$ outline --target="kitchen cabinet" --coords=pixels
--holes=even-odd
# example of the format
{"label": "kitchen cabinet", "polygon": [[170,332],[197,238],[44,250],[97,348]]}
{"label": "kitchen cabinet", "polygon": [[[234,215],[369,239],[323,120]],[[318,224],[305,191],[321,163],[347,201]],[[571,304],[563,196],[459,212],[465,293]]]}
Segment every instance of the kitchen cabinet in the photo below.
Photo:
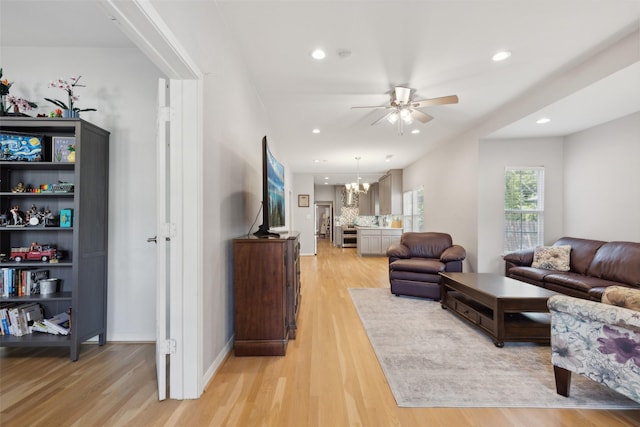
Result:
{"label": "kitchen cabinet", "polygon": [[387,172],[384,176],[380,178],[378,185],[379,205],[379,215],[402,215],[402,170],[395,169]]}
{"label": "kitchen cabinet", "polygon": [[361,193],[359,196],[359,216],[373,216],[378,215],[379,210],[378,195],[378,183],[372,183],[367,193]]}
{"label": "kitchen cabinet", "polygon": [[401,237],[403,230],[401,229],[381,229],[381,250],[385,256],[388,248],[392,245],[396,245],[400,244]]}
{"label": "kitchen cabinet", "polygon": [[357,227],[357,239],[358,255],[363,256],[386,256],[386,252],[389,246],[399,243],[403,229],[368,227]]}

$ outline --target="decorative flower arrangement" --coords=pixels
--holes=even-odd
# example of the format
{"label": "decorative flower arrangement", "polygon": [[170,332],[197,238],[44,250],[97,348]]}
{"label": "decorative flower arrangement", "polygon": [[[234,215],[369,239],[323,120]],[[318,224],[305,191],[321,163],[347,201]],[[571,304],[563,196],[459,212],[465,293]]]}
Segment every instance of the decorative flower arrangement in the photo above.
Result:
{"label": "decorative flower arrangement", "polygon": [[9,94],[9,91],[13,83],[8,81],[8,79],[2,79],[3,74],[3,70],[4,69],[0,68],[0,95],[5,96]]}
{"label": "decorative flower arrangement", "polygon": [[67,92],[68,98],[68,103],[66,104],[62,101],[55,99],[45,98],[46,101],[50,102],[64,110],[74,112],[73,116],[77,116],[77,113],[88,111],[98,111],[93,108],[87,108],[81,109],[75,106],[74,107],[74,102],[78,100],[79,96],[73,92],[76,87],[85,87],[85,85],[81,85],[78,83],[81,77],[70,76],[69,81],[61,79],[54,80],[49,83],[49,88],[58,88]]}
{"label": "decorative flower arrangement", "polygon": [[8,79],[2,79],[4,69],[0,68],[0,114],[5,114],[13,110],[13,112],[17,113],[21,111],[30,110],[33,108],[37,108],[37,104],[23,98],[18,98],[13,95],[10,95],[10,89],[14,82],[9,82]]}

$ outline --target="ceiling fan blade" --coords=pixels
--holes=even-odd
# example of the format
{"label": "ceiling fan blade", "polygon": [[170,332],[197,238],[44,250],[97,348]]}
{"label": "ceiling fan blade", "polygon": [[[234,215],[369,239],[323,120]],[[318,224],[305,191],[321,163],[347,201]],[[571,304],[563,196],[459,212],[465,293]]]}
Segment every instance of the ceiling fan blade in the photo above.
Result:
{"label": "ceiling fan blade", "polygon": [[391,108],[388,106],[352,106],[351,109],[367,108],[368,109],[386,109]]}
{"label": "ceiling fan blade", "polygon": [[395,112],[393,111],[386,114],[372,123],[371,124],[372,126],[377,124],[381,122],[386,119],[392,114]]}
{"label": "ceiling fan blade", "polygon": [[394,88],[395,92],[395,100],[400,104],[405,104],[409,102],[411,95],[411,89],[406,87],[404,87],[398,86]]}
{"label": "ceiling fan blade", "polygon": [[419,121],[424,124],[432,120],[434,118],[433,117],[421,111],[415,109],[411,109],[411,115],[414,119]]}
{"label": "ceiling fan blade", "polygon": [[459,101],[456,95],[434,98],[422,100],[413,101],[410,105],[414,108],[420,108],[430,106],[449,104],[455,104]]}

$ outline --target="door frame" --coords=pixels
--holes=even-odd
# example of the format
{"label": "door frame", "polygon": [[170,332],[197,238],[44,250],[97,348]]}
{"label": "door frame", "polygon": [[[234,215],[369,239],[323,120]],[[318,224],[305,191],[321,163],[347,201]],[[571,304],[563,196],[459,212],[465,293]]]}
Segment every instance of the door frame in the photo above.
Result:
{"label": "door frame", "polygon": [[125,2],[114,0],[99,0],[101,6],[112,20],[166,77],[172,80],[171,85],[180,85],[180,95],[170,100],[170,162],[173,166],[170,188],[170,201],[171,221],[175,226],[175,235],[171,239],[171,270],[169,288],[169,306],[168,310],[170,338],[176,342],[175,350],[170,354],[169,383],[170,399],[194,399],[201,395],[204,387],[202,361],[203,335],[203,302],[197,299],[203,288],[203,170],[202,163],[203,141],[202,131],[203,103],[203,74],[186,52],[150,3],[144,0],[132,0]]}

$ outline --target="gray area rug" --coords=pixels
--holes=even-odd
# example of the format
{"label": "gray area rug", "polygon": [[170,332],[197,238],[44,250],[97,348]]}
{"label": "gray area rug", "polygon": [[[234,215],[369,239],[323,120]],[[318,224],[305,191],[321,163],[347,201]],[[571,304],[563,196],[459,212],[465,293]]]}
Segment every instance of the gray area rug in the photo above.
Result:
{"label": "gray area rug", "polygon": [[550,360],[550,347],[528,343],[505,343],[504,348],[496,348],[489,337],[447,310],[442,309],[439,302],[416,298],[393,296],[388,288],[361,289],[352,287],[349,292],[398,405],[402,407],[518,407],[541,408],[640,408],[639,404],[599,384],[576,374],[572,375],[570,397],[566,398],[556,394],[553,370]]}

